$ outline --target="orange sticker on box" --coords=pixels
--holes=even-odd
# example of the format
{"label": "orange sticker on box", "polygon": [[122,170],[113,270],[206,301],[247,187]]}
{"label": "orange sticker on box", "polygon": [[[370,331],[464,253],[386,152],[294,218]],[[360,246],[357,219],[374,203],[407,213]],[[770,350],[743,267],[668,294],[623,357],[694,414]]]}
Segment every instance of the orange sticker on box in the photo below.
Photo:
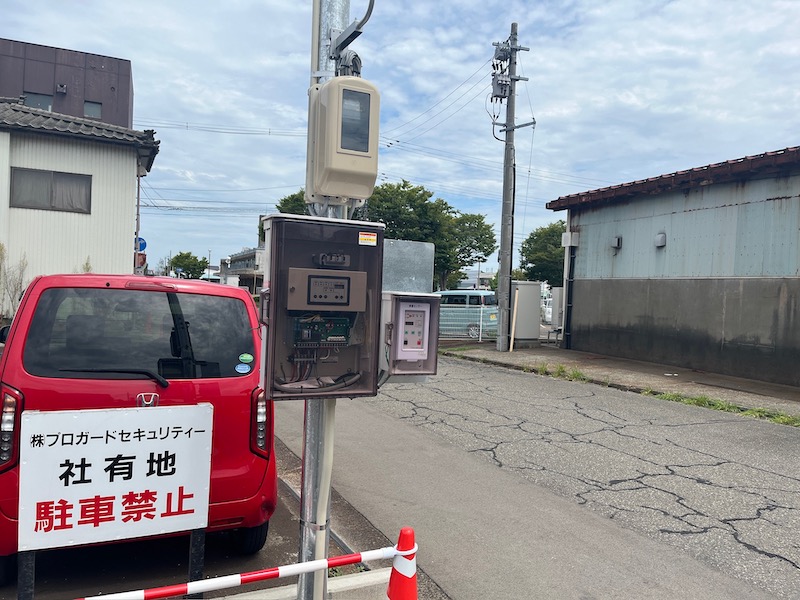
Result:
{"label": "orange sticker on box", "polygon": [[377,244],[377,233],[371,232],[359,232],[359,245],[376,246]]}

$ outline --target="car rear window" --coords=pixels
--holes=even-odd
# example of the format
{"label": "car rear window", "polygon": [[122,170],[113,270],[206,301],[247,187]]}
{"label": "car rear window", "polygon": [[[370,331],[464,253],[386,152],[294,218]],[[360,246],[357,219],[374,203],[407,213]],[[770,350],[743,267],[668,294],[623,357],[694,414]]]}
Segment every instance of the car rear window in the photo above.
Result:
{"label": "car rear window", "polygon": [[137,378],[131,371],[144,370],[169,379],[187,379],[243,376],[255,369],[253,332],[245,305],[240,299],[218,296],[152,291],[97,288],[54,288],[45,291],[39,300],[24,348],[23,365],[30,374],[47,377],[74,378]]}

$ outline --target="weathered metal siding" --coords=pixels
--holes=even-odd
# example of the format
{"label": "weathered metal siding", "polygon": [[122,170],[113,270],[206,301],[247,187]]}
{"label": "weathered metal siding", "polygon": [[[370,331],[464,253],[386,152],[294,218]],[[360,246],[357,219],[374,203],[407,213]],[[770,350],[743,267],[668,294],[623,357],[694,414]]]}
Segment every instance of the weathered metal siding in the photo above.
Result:
{"label": "weathered metal siding", "polygon": [[[701,188],[684,193],[673,193],[579,211],[573,210],[570,216],[572,228],[580,232],[580,245],[576,259],[576,278],[610,278],[757,277],[800,276],[800,175],[786,178],[760,180]],[[666,234],[666,247],[656,248],[655,239],[658,233]],[[613,237],[622,237],[621,249],[612,248]]]}
{"label": "weathered metal siding", "polygon": [[649,279],[579,280],[575,282],[572,327],[572,349],[661,363],[790,385],[800,385],[800,278],[698,278],[694,279]]}
{"label": "weathered metal siding", "polygon": [[[37,274],[80,272],[88,259],[93,271],[99,273],[130,273],[133,269],[133,241],[135,226],[136,194],[136,154],[134,149],[111,144],[58,139],[54,136],[20,135],[16,134],[11,137],[9,166],[92,175],[91,214],[16,208],[7,209],[9,229],[7,246],[11,260],[17,260],[24,254],[28,264],[28,273],[31,277]],[[8,196],[3,204],[8,208]]]}
{"label": "weathered metal siding", "polygon": [[[652,361],[800,386],[800,313],[800,174],[784,177],[702,187],[682,193],[673,192],[570,213],[571,226],[581,234],[577,251],[570,337],[573,349]],[[666,234],[666,245],[658,249],[654,241],[658,233]],[[622,237],[620,249],[611,248],[613,237]]]}

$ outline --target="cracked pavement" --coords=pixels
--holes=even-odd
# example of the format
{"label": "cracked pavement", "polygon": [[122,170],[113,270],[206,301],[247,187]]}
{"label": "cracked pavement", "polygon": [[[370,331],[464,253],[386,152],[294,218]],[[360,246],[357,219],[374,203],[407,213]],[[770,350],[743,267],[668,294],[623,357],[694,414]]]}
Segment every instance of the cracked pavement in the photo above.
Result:
{"label": "cracked pavement", "polygon": [[682,549],[703,562],[782,598],[800,598],[800,429],[671,402],[593,384],[566,381],[441,356],[438,374],[423,384],[386,384],[371,405],[444,439],[451,444],[604,515],[620,525]]}

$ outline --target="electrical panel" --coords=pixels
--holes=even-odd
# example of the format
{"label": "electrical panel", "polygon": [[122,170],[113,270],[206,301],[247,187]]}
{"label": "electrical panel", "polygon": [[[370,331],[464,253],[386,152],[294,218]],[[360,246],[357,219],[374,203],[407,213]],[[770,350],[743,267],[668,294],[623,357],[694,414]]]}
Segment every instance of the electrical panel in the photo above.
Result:
{"label": "electrical panel", "polygon": [[260,309],[263,347],[262,386],[274,400],[322,397],[373,396],[377,394],[380,334],[379,330],[383,251],[383,224],[281,214],[264,217],[262,221],[268,260],[265,270]]}
{"label": "electrical panel", "polygon": [[384,352],[382,356],[381,370],[386,378],[391,377],[395,381],[402,376],[432,375],[437,372],[439,313],[440,296],[433,294],[420,294],[400,292],[384,292],[382,296],[382,324],[381,329]]}

